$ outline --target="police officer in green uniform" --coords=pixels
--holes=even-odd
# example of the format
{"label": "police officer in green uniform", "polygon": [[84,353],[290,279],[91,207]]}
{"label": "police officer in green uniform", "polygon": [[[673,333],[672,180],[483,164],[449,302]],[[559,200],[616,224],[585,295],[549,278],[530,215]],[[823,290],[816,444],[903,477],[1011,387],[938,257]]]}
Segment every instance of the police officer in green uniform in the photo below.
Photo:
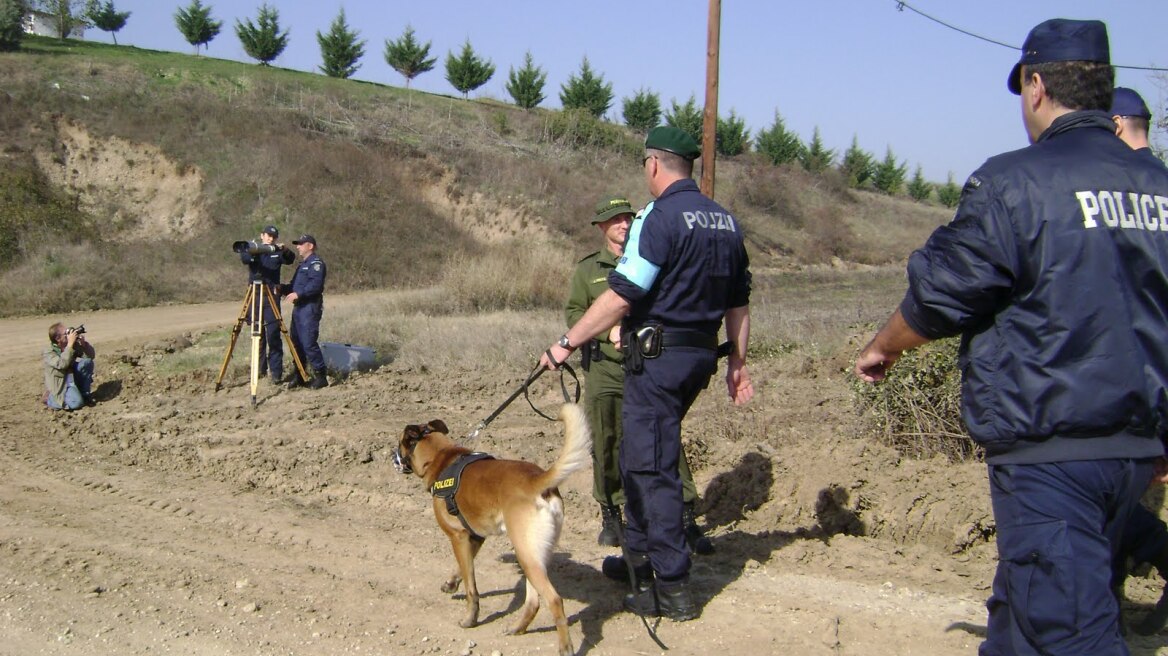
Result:
{"label": "police officer in green uniform", "polygon": [[[585,372],[585,405],[593,438],[594,497],[601,506],[602,528],[597,539],[601,546],[618,546],[622,519],[620,509],[625,502],[619,471],[619,453],[624,376],[623,357],[619,348],[619,325],[611,331],[587,342],[581,350],[581,364]],[[569,329],[580,319],[588,308],[608,287],[608,275],[615,269],[622,254],[633,212],[631,204],[625,197],[606,197],[597,204],[591,222],[603,234],[605,247],[579,260],[572,278],[565,313]],[[713,554],[713,544],[696,523],[694,506],[698,493],[683,452],[679,465],[685,503],[683,517],[687,542],[696,554]]]}

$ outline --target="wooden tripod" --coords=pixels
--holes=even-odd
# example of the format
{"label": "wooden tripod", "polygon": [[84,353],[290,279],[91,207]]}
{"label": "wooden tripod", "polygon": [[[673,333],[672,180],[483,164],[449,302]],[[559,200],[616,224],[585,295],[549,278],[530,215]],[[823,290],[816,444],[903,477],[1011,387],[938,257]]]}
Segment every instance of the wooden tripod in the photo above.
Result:
{"label": "wooden tripod", "polygon": [[[268,286],[259,281],[253,281],[249,285],[229,342],[215,385],[215,391],[221,389],[224,376],[234,351],[237,340],[244,323],[250,319],[251,331],[250,383],[251,405],[255,409],[258,387],[260,359],[260,343],[264,325],[263,316],[263,304],[267,303],[275,318],[302,381],[307,381],[308,377],[283,320],[279,305]],[[276,338],[269,334],[268,339]]]}

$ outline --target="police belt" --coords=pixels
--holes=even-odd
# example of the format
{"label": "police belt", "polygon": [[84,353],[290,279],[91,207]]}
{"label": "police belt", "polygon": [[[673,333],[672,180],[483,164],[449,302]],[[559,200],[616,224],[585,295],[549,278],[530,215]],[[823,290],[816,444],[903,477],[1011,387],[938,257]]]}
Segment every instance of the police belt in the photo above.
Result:
{"label": "police belt", "polygon": [[675,330],[671,331],[667,327],[662,334],[662,345],[664,348],[675,347],[686,347],[699,348],[709,350],[718,350],[718,340],[716,335],[692,331]]}

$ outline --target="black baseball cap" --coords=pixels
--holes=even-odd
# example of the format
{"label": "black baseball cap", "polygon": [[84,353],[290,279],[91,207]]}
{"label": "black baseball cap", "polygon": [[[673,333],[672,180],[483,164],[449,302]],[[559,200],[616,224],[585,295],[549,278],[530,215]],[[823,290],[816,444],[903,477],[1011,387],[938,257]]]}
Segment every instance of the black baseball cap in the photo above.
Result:
{"label": "black baseball cap", "polygon": [[1007,84],[1009,90],[1016,95],[1020,95],[1021,89],[1020,75],[1022,66],[1049,62],[1082,61],[1110,64],[1109,43],[1106,26],[1103,22],[1095,20],[1050,19],[1031,29],[1022,47],[1022,55],[1011,71]]}
{"label": "black baseball cap", "polygon": [[302,234],[298,239],[291,242],[295,245],[299,245],[303,243],[310,243],[315,246],[317,243],[314,237],[310,234]]}
{"label": "black baseball cap", "polygon": [[1109,114],[1113,116],[1138,117],[1151,120],[1151,114],[1145,102],[1137,92],[1129,88],[1121,87],[1115,87],[1113,94],[1113,100]]}
{"label": "black baseball cap", "polygon": [[279,232],[275,225],[268,225],[262,229],[261,233],[270,235],[275,238],[278,238]]}

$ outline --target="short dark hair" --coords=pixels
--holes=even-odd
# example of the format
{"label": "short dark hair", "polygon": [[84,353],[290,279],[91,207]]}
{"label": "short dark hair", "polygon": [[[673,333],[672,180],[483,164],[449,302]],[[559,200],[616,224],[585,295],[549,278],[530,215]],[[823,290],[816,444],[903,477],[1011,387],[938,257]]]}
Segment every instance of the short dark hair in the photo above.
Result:
{"label": "short dark hair", "polygon": [[694,161],[668,151],[657,149],[649,149],[665,169],[673,173],[682,175],[688,177],[692,177],[694,165]]}
{"label": "short dark hair", "polygon": [[1123,119],[1128,122],[1130,128],[1137,132],[1141,132],[1146,135],[1150,130],[1150,120],[1141,116],[1124,116]]}
{"label": "short dark hair", "polygon": [[1114,86],[1114,69],[1110,64],[1082,61],[1063,61],[1026,65],[1022,67],[1023,80],[1029,79],[1030,75],[1036,73],[1041,77],[1048,96],[1066,108],[1073,110],[1097,110],[1108,111],[1112,102]]}

